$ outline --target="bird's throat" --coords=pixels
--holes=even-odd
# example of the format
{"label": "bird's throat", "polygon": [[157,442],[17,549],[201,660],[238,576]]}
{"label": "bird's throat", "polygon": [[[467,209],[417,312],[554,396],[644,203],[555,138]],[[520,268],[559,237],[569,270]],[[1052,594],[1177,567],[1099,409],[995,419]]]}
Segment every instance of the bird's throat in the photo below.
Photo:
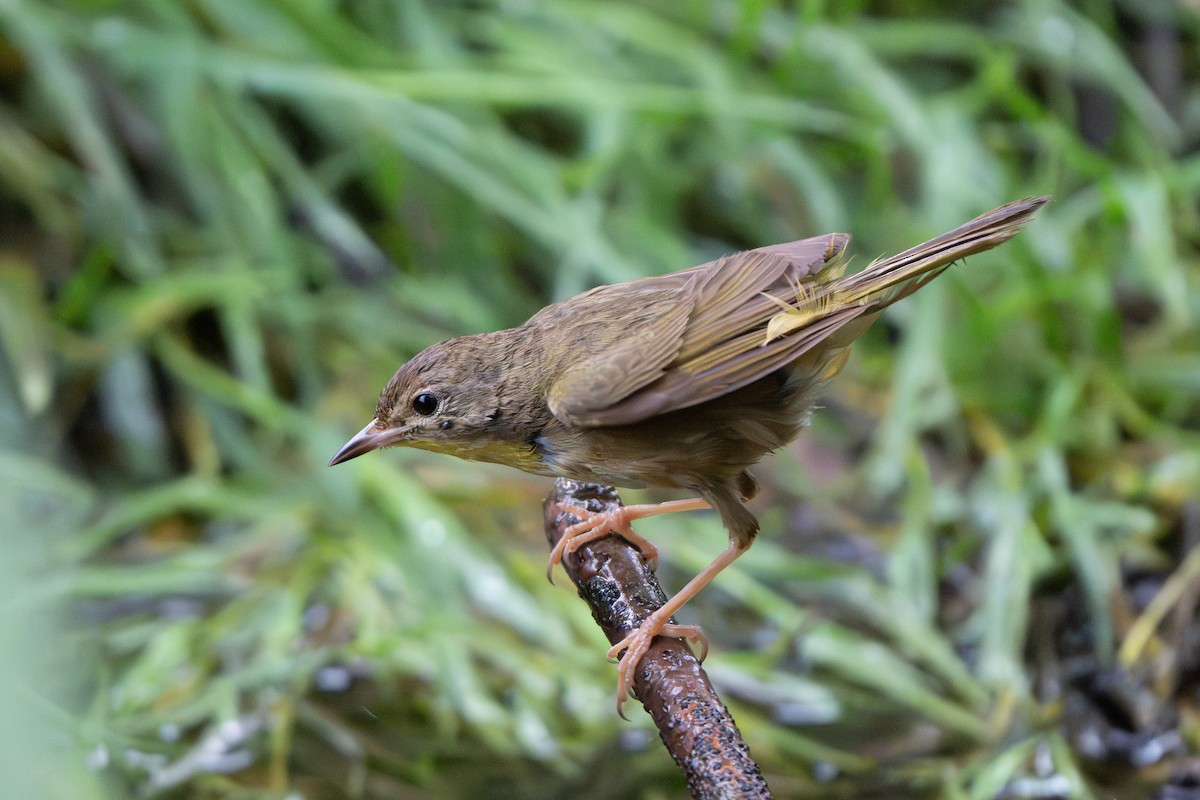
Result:
{"label": "bird's throat", "polygon": [[555,474],[529,444],[520,442],[482,437],[476,439],[450,440],[424,442],[405,442],[408,446],[449,455],[469,460],[502,464],[516,468],[532,474],[547,475]]}

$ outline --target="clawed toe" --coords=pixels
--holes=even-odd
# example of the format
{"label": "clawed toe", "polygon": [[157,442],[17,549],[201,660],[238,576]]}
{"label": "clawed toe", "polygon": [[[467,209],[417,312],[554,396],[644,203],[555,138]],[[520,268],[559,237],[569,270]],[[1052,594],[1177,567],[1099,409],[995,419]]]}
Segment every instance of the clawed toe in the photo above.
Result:
{"label": "clawed toe", "polygon": [[614,532],[621,532],[613,526],[619,521],[614,518],[614,512],[594,512],[579,506],[564,504],[559,508],[578,517],[580,521],[566,528],[550,554],[547,566],[547,578],[553,584],[553,568],[562,561],[563,557],[572,554],[583,545]]}
{"label": "clawed toe", "polygon": [[699,660],[703,661],[708,651],[708,642],[702,631],[698,626],[670,623],[659,617],[656,613],[647,618],[641,626],[609,649],[607,655],[610,660],[619,659],[618,668],[617,709],[619,715],[624,718],[622,707],[627,697],[631,696],[637,669],[655,637],[660,635],[681,639],[699,645],[701,652]]}
{"label": "clawed toe", "polygon": [[561,504],[560,509],[577,517],[581,520],[566,528],[550,554],[547,567],[547,578],[553,583],[553,568],[565,557],[571,555],[582,546],[610,534],[617,534],[639,549],[644,559],[653,567],[657,564],[658,552],[654,545],[631,529],[630,523],[637,515],[635,507],[620,507],[609,511],[597,512],[571,504]]}

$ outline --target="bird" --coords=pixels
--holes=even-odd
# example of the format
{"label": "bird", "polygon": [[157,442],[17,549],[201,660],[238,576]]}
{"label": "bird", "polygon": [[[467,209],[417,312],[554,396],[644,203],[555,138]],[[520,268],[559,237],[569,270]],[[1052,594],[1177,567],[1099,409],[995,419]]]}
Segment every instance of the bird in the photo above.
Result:
{"label": "bird", "polygon": [[551,555],[548,570],[583,543],[614,533],[627,538],[650,560],[658,556],[653,544],[631,530],[632,521],[655,514],[712,507],[729,535],[726,549],[607,654],[618,661],[617,709],[632,691],[636,667],[656,634],[684,638],[708,648],[698,627],[672,623],[673,615],[752,544],[760,525],[746,504],[758,487],[749,469],[769,453],[791,442],[807,424],[821,386],[842,369],[852,344],[888,306],[912,294],[961,258],[997,247],[1017,233],[1050,198],[1043,195],[1010,202],[919,245],[846,275],[849,234],[834,233],[738,252],[678,272],[597,287],[545,307],[517,328],[451,338],[427,347],[397,369],[380,394],[373,419],[332,456],[331,467],[383,447],[408,446],[473,460],[504,464],[534,474],[623,487],[669,487],[691,493],[688,499],[622,507],[605,513],[569,508],[582,521],[569,527]]}

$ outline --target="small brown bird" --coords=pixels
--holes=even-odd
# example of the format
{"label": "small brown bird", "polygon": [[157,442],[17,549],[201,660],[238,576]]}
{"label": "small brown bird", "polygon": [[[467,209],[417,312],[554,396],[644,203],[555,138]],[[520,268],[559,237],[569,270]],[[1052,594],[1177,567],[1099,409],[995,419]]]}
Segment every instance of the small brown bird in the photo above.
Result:
{"label": "small brown bird", "polygon": [[852,342],[892,303],[914,292],[958,259],[995,247],[1014,235],[1049,198],[1040,196],[1007,204],[929,241],[845,277],[842,255],[851,237],[837,233],[737,253],[676,273],[599,287],[546,307],[518,328],[445,340],[419,353],[395,373],[378,399],[374,419],[332,457],[331,466],[385,446],[403,445],[513,466],[531,473],[626,487],[658,486],[685,489],[703,498],[627,508],[608,516],[576,509],[583,522],[569,529],[551,556],[550,568],[582,543],[615,532],[633,541],[652,559],[654,546],[630,530],[630,521],[652,514],[711,506],[718,511],[729,535],[729,547],[631,635],[610,650],[610,658],[620,654],[618,708],[632,686],[634,670],[655,634],[703,641],[698,628],[669,624],[670,617],[753,542],[759,523],[745,505],[757,488],[748,468],[794,438],[805,424],[819,386],[840,370]]}

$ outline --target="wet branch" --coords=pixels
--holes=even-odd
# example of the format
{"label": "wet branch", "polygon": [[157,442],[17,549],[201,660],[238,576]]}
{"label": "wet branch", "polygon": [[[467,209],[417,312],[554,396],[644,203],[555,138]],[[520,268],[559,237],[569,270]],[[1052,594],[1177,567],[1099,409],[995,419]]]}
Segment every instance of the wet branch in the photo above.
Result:
{"label": "wet branch", "polygon": [[[729,712],[718,697],[702,667],[686,644],[677,639],[657,636],[638,668],[633,691],[656,723],[665,746],[686,775],[690,794],[698,800],[742,800],[770,798],[769,790]],[[585,546],[564,561],[564,567],[611,643],[620,641],[667,600],[654,575],[636,548],[618,536],[609,536]],[[615,488],[558,478],[545,506],[545,530],[552,548],[567,527],[579,520],[560,506],[567,503],[599,512],[622,504]]]}

